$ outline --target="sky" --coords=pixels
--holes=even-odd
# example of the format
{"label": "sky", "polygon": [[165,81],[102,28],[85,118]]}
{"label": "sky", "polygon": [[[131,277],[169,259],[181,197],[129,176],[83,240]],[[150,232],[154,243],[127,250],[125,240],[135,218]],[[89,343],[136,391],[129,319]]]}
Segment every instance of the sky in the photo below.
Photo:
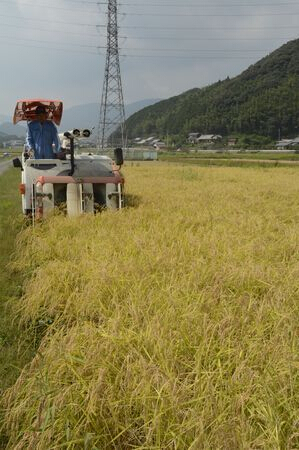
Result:
{"label": "sky", "polygon": [[[299,37],[299,1],[259,0],[121,0],[117,3],[118,15],[118,40],[124,104],[128,104],[145,99],[165,99],[196,87],[204,87],[228,76],[232,78],[288,41]],[[104,76],[107,35],[107,1],[55,0],[0,0],[0,50],[1,58],[0,81],[0,114],[11,116],[17,100],[27,98],[41,98],[62,99],[65,108],[88,103],[100,103]]]}

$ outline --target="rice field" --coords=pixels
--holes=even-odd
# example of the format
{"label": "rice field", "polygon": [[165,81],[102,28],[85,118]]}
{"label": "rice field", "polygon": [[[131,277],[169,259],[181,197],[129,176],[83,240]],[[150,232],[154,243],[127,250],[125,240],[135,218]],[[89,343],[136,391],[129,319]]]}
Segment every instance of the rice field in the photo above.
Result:
{"label": "rice field", "polygon": [[20,330],[31,334],[36,346],[35,356],[24,368],[16,382],[4,393],[1,403],[4,414],[0,429],[9,449],[85,449],[100,450],[159,449],[184,450],[295,449],[299,448],[299,194],[299,167],[249,168],[183,166],[159,162],[127,163],[124,169],[127,203],[125,210],[72,219],[56,216],[35,227],[25,229],[17,236],[17,249],[9,270],[25,278],[22,296],[14,312]]}

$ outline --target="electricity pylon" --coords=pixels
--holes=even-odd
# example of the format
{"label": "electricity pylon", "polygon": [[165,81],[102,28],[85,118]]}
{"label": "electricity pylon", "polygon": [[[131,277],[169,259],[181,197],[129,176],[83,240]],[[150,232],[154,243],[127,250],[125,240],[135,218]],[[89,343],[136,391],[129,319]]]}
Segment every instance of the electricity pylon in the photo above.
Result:
{"label": "electricity pylon", "polygon": [[[125,122],[125,116],[123,95],[119,60],[118,37],[117,12],[117,0],[108,0],[108,12],[107,41],[106,60],[102,95],[100,109],[100,115],[98,131],[98,151],[108,147],[117,146],[125,147],[126,143]],[[116,129],[119,132],[115,133]]]}

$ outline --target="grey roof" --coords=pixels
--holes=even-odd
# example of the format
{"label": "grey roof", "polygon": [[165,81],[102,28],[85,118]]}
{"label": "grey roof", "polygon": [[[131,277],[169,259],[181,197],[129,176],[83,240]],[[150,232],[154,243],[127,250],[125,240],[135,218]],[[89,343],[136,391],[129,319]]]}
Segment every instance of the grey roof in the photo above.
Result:
{"label": "grey roof", "polygon": [[285,140],[281,140],[276,143],[276,147],[283,147],[291,145],[294,141],[290,139],[283,139]]}
{"label": "grey roof", "polygon": [[210,140],[216,137],[214,136],[216,135],[210,134],[206,134],[208,135],[202,135],[197,139],[200,140]]}

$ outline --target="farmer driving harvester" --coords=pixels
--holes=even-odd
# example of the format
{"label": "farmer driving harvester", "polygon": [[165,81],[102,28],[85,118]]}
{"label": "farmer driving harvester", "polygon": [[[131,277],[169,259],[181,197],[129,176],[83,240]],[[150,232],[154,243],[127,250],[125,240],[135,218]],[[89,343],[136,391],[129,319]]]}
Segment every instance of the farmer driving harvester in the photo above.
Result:
{"label": "farmer driving harvester", "polygon": [[27,133],[25,147],[25,153],[27,157],[38,159],[46,159],[63,158],[65,157],[65,153],[61,151],[60,141],[58,135],[57,129],[53,122],[59,125],[62,112],[62,103],[59,101],[55,102],[52,101],[38,100],[26,100],[18,102],[15,112],[14,119],[14,123],[16,123],[20,120],[27,120]]}
{"label": "farmer driving harvester", "polygon": [[26,144],[25,148],[28,153],[32,153],[36,159],[54,159],[54,154],[60,153],[60,142],[58,137],[58,133],[55,125],[49,120],[47,120],[47,112],[45,106],[40,105],[35,108],[35,119],[29,122],[28,121],[27,129]]}

